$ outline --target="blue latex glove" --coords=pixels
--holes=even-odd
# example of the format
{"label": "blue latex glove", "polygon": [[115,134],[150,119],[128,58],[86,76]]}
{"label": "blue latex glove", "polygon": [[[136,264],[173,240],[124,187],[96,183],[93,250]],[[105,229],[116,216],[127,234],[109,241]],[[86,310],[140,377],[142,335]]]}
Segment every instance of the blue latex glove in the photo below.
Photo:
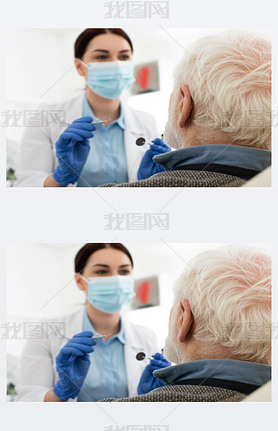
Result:
{"label": "blue latex glove", "polygon": [[163,368],[171,366],[171,363],[165,359],[165,357],[160,353],[156,353],[153,358],[150,362],[146,367],[142,375],[137,389],[138,395],[145,394],[155,389],[160,387],[165,386],[165,383],[161,380],[153,376],[153,371]]}
{"label": "blue latex glove", "polygon": [[53,389],[54,394],[62,400],[60,401],[65,401],[71,398],[77,397],[80,391],[90,365],[89,353],[94,351],[93,347],[97,342],[91,338],[93,336],[93,332],[89,331],[84,331],[73,336],[68,342],[60,351],[56,358],[56,367],[59,377],[59,379]]}
{"label": "blue latex glove", "polygon": [[147,179],[153,175],[164,171],[164,168],[151,159],[156,155],[164,153],[171,151],[171,148],[164,143],[162,139],[157,138],[152,141],[155,145],[151,145],[144,155],[141,162],[137,175],[138,180]]}
{"label": "blue latex glove", "polygon": [[53,178],[62,186],[67,186],[68,184],[77,182],[88,156],[90,150],[89,139],[95,135],[92,132],[96,129],[95,125],[91,124],[94,118],[86,116],[76,120],[70,125],[67,128],[60,136],[56,143],[56,154],[59,164],[53,174]]}

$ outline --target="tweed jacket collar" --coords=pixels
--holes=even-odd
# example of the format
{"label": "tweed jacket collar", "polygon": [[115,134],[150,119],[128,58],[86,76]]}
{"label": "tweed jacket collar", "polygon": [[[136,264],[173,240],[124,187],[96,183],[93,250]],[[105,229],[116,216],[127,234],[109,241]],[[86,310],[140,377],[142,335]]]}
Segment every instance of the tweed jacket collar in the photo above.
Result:
{"label": "tweed jacket collar", "polygon": [[233,175],[241,178],[247,180],[251,178],[266,168],[271,165],[271,151],[248,147],[232,145],[212,145],[202,145],[194,147],[180,149],[159,155],[154,156],[153,160],[160,165],[167,171],[180,170],[191,170],[206,171],[222,173]]}
{"label": "tweed jacket collar", "polygon": [[184,363],[161,369],[154,371],[154,376],[162,380],[168,385],[174,385],[180,382],[193,381],[194,379],[206,386],[208,378],[214,379],[244,383],[258,388],[271,379],[271,367],[268,365],[245,361],[216,359],[208,359]]}

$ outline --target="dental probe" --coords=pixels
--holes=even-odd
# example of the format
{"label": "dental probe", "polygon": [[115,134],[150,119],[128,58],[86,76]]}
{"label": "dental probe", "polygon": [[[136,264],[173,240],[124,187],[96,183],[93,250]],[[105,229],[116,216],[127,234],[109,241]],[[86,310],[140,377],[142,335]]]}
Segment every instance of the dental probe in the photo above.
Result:
{"label": "dental probe", "polygon": [[91,122],[91,124],[95,125],[100,124],[106,123],[110,121],[112,119],[109,119],[107,120]]}
{"label": "dental probe", "polygon": [[111,335],[112,334],[109,334],[105,335],[94,336],[90,337],[93,339],[98,339],[105,338]]}
{"label": "dental probe", "polygon": [[[95,121],[91,122],[91,124],[96,125],[106,123],[110,121],[112,119],[106,119],[108,120]],[[71,125],[73,123],[66,123],[67,126]]]}

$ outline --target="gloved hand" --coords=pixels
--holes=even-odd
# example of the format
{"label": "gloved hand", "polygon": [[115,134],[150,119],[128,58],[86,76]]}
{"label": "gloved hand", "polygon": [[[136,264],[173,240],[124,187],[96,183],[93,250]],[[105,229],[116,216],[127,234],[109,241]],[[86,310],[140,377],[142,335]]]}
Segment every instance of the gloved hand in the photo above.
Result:
{"label": "gloved hand", "polygon": [[54,394],[62,400],[60,401],[65,401],[71,398],[77,397],[80,391],[90,365],[89,353],[93,352],[94,350],[93,346],[97,343],[92,337],[94,332],[88,331],[84,331],[73,336],[68,342],[60,351],[56,358],[56,367],[59,377],[59,379],[53,389]]}
{"label": "gloved hand", "polygon": [[144,155],[141,162],[137,175],[138,180],[146,179],[157,173],[164,171],[164,168],[156,163],[152,159],[155,155],[165,153],[171,151],[171,148],[164,143],[162,139],[157,138],[152,141],[155,145],[151,145]]}
{"label": "gloved hand", "polygon": [[96,129],[95,125],[91,124],[94,118],[86,116],[76,120],[70,125],[67,128],[60,136],[56,143],[56,153],[59,164],[53,174],[53,178],[62,186],[66,186],[70,183],[74,184],[78,179],[88,156],[90,150],[89,139],[95,135],[92,132]]}
{"label": "gloved hand", "polygon": [[153,371],[163,368],[171,366],[171,362],[167,361],[161,353],[156,353],[153,358],[150,362],[146,367],[142,375],[137,389],[138,395],[145,394],[155,389],[160,387],[165,386],[165,383],[161,380],[153,376]]}

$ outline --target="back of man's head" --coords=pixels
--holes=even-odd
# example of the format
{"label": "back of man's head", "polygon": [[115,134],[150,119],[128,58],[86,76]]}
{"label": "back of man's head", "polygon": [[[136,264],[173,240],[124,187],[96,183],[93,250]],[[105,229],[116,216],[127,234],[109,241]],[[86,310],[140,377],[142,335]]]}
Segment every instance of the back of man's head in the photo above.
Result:
{"label": "back of man's head", "polygon": [[214,131],[219,131],[229,134],[232,144],[267,149],[271,148],[271,43],[258,34],[232,30],[220,34],[208,36],[197,41],[190,46],[176,69],[174,77],[174,93],[183,83],[188,86],[192,99],[194,107],[192,118],[192,122],[197,128]]}
{"label": "back of man's head", "polygon": [[187,299],[194,319],[192,334],[194,341],[209,348],[213,346],[219,346],[227,349],[232,358],[268,364],[271,359],[271,261],[270,257],[259,249],[248,246],[231,245],[202,253],[190,261],[177,283],[175,289],[175,305],[183,299]]}

